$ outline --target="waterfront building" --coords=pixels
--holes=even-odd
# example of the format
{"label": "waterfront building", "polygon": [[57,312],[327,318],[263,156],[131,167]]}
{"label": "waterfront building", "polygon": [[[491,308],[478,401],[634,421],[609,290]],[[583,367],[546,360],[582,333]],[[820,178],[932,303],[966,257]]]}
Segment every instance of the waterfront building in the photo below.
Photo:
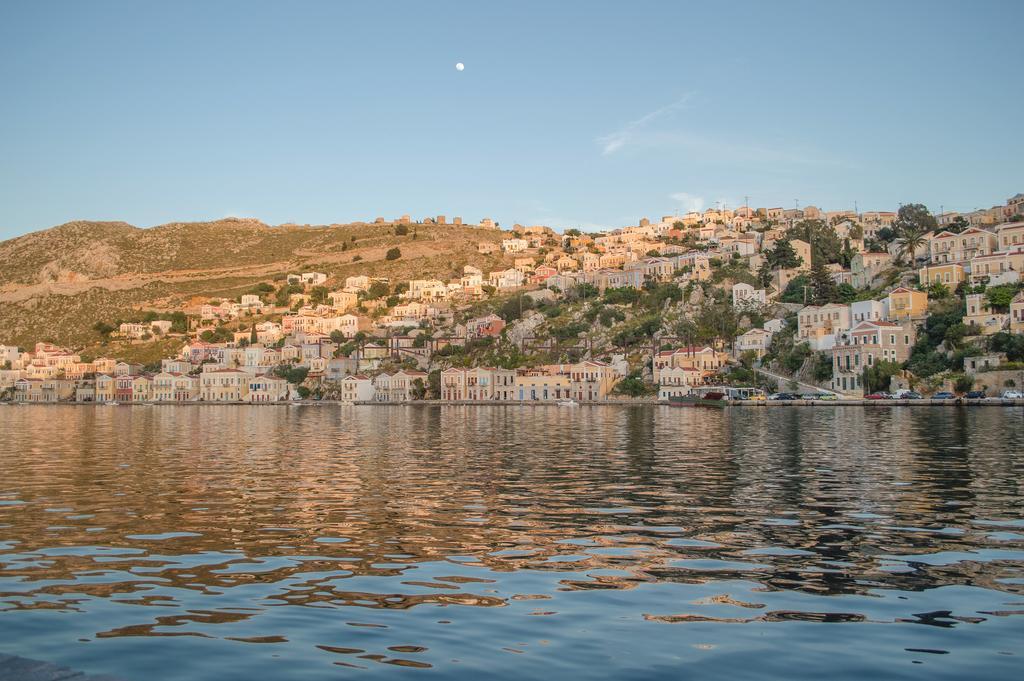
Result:
{"label": "waterfront building", "polygon": [[247,394],[249,374],[239,369],[229,368],[222,368],[205,371],[200,375],[200,400],[207,402],[233,402],[242,401]]}
{"label": "waterfront building", "polygon": [[517,375],[515,381],[515,393],[517,401],[543,401],[569,399],[571,395],[570,376],[563,374],[550,374],[543,371],[533,370],[528,370]]}
{"label": "waterfront building", "polygon": [[913,322],[905,321],[902,325],[891,321],[864,321],[837,336],[835,345],[832,349],[833,368],[832,389],[846,393],[863,394],[863,371],[873,366],[877,361],[904,362],[908,359],[916,339],[916,331]]}
{"label": "waterfront building", "polygon": [[369,402],[375,400],[375,388],[372,380],[363,374],[347,375],[341,382],[342,391],[341,394],[341,399],[346,402]]}
{"label": "waterfront building", "polygon": [[248,379],[246,400],[251,403],[269,403],[281,401],[288,399],[290,392],[290,387],[288,381],[282,378],[269,375],[264,375]]}

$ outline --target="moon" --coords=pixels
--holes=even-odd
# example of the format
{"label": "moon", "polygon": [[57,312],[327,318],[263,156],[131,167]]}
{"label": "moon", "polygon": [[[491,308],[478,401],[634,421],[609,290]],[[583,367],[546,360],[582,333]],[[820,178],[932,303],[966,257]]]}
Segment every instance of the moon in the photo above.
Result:
{"label": "moon", "polygon": [[456,63],[455,68],[459,71],[463,71],[465,67],[463,63],[459,62],[460,63]]}

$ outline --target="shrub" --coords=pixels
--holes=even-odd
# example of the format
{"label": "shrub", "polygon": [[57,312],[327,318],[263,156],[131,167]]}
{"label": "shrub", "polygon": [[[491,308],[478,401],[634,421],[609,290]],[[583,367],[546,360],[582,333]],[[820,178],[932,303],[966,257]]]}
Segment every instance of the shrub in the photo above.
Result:
{"label": "shrub", "polygon": [[401,252],[399,248],[395,247],[388,250],[385,256],[385,260],[391,261],[399,259],[401,256]]}

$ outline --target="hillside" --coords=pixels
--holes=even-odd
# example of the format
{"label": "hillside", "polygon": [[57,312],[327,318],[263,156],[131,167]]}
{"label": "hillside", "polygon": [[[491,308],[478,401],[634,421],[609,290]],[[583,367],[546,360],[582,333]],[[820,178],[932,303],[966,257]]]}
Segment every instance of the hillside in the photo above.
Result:
{"label": "hillside", "polygon": [[[256,220],[230,218],[206,223],[174,223],[143,229],[121,222],[72,222],[0,243],[0,343],[27,345],[42,339],[76,346],[97,340],[91,326],[98,320],[116,319],[140,308],[177,309],[207,297],[233,297],[259,283],[285,273],[314,270],[324,272],[337,280],[357,273],[401,279],[431,277],[447,278],[459,274],[464,263],[491,269],[502,258],[477,254],[479,241],[500,241],[501,232],[462,226],[410,225],[409,235],[396,236],[394,225],[358,223],[317,226],[269,226]],[[385,261],[386,251],[398,245],[403,257],[394,261]]]}

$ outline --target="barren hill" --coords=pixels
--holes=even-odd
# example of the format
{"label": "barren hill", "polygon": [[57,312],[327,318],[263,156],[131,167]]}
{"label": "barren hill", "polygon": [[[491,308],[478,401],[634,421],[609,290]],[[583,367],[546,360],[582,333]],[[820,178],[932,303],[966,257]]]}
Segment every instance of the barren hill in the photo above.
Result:
{"label": "barren hill", "polygon": [[[352,274],[371,274],[399,279],[456,276],[464,264],[474,264],[485,269],[496,266],[501,258],[477,254],[478,242],[500,240],[501,232],[451,225],[410,225],[408,235],[396,236],[394,225],[358,223],[317,226],[269,226],[257,220],[230,218],[206,223],[174,223],[143,229],[121,222],[76,221],[0,243],[0,342],[27,345],[42,339],[73,345],[94,342],[93,323],[123,317],[138,309],[179,309],[204,297],[232,297],[279,274],[313,270],[327,273],[337,282]],[[387,250],[398,245],[403,257],[393,261],[384,260]]]}

